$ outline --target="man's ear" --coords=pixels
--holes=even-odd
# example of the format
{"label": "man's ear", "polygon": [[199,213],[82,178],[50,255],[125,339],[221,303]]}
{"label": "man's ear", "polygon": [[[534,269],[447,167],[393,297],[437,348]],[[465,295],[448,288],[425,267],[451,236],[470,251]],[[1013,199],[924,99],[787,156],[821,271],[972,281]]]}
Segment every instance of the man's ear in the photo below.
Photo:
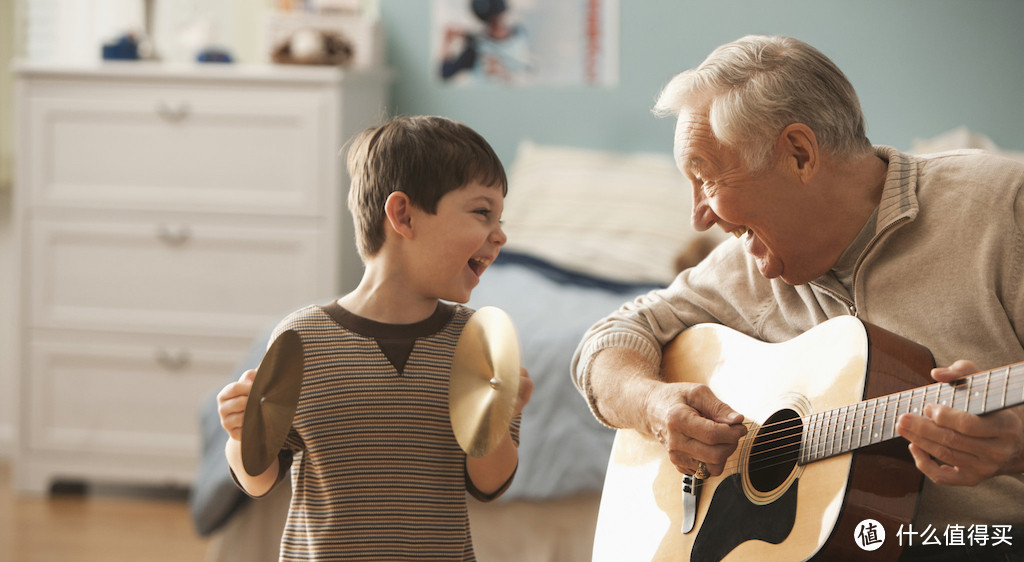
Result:
{"label": "man's ear", "polygon": [[384,206],[386,220],[391,229],[404,238],[412,238],[413,234],[412,229],[412,214],[413,206],[410,198],[404,192],[396,191],[390,194],[387,199]]}
{"label": "man's ear", "polygon": [[785,128],[779,138],[778,143],[780,152],[791,165],[790,168],[806,182],[814,175],[820,163],[820,149],[815,135],[812,129],[803,123],[793,123]]}

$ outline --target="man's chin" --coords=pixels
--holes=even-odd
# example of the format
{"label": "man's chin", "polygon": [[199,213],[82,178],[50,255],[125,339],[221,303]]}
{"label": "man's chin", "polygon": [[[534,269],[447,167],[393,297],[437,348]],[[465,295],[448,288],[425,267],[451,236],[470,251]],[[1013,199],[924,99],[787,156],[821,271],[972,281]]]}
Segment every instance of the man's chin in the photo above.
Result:
{"label": "man's chin", "polygon": [[[759,272],[763,277],[769,280],[772,280],[783,276],[784,271],[780,264],[771,260],[767,260],[757,259],[756,261]],[[788,282],[785,278],[783,281]]]}

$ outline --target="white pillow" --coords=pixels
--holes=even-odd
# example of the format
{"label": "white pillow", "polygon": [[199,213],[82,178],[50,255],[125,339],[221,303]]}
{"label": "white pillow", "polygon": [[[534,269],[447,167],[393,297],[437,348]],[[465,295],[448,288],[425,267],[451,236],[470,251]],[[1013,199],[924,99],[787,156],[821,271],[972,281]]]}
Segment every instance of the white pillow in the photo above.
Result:
{"label": "white pillow", "polygon": [[935,153],[961,149],[979,149],[1013,159],[1024,162],[1024,152],[1002,150],[988,136],[973,132],[965,126],[960,126],[930,139],[914,139],[910,152],[916,154]]}
{"label": "white pillow", "polygon": [[586,149],[538,145],[524,140],[519,146],[516,158],[509,170],[509,189],[503,213],[508,250],[534,255],[566,269],[616,281],[670,283],[676,274],[675,259],[680,252],[701,237],[724,238],[717,234],[697,234],[690,225],[691,194],[689,185],[668,155],[637,153],[632,154]]}

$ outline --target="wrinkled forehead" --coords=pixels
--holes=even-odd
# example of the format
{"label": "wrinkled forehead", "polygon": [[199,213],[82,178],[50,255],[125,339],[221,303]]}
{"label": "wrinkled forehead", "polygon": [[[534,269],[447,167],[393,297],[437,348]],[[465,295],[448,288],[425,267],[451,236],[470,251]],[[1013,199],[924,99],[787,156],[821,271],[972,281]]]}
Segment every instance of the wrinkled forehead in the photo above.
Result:
{"label": "wrinkled forehead", "polygon": [[684,173],[700,168],[709,161],[713,159],[713,155],[719,143],[712,130],[710,122],[705,113],[692,111],[684,108],[678,116],[675,128],[673,154],[677,167]]}

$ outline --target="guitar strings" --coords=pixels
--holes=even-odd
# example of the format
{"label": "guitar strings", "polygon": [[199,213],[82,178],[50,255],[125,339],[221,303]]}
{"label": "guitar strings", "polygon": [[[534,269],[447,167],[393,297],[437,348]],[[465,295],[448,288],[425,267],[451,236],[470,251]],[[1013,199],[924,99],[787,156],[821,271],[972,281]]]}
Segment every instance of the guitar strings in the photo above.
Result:
{"label": "guitar strings", "polygon": [[[872,431],[868,444],[885,441],[896,437],[895,424],[897,418],[912,409],[901,410],[902,403],[906,401],[908,406],[914,406],[915,392],[927,402],[930,391],[935,390],[936,399],[947,398],[953,408],[963,411],[969,411],[972,389],[968,388],[968,393],[957,396],[955,392],[956,388],[946,383],[935,383],[912,390],[874,398],[862,402],[864,408],[857,408],[857,403],[799,418],[801,424],[793,425],[797,417],[762,425],[754,443],[760,450],[747,456],[750,464],[758,463],[757,469],[761,470],[799,461],[801,454],[806,452],[806,433],[813,417],[832,425],[825,433],[814,439],[830,451],[814,461],[846,452],[844,443],[849,443],[851,450],[862,447],[862,434],[857,446],[853,447],[856,436],[850,431],[863,430],[863,422],[871,417],[874,425],[881,424],[883,428],[890,423],[892,437],[885,437]],[[1024,400],[1024,378],[1010,380],[1012,376],[1008,367],[983,373],[989,377],[984,390],[984,404],[989,400],[989,390],[994,386],[1002,386],[1001,409],[1005,406],[1008,391],[1019,392]],[[734,463],[726,462],[725,470],[736,470],[740,464],[738,457]],[[744,425],[750,430],[757,427],[757,423],[745,420]],[[836,430],[835,421],[844,416],[842,429]],[[957,407],[958,397],[963,399],[963,408]],[[882,410],[882,419],[876,419],[881,404]],[[837,439],[840,446],[840,451],[833,450]],[[888,411],[893,401],[895,396],[895,407],[892,412]],[[841,436],[850,432],[848,440]],[[882,437],[877,441],[871,442],[875,437]],[[785,428],[777,429],[785,423]],[[831,437],[832,445],[827,442]],[[845,407],[846,413],[840,413]],[[828,418],[835,418],[829,423]]]}
{"label": "guitar strings", "polygon": [[[752,465],[755,462],[759,463],[758,469],[764,469],[799,461],[794,459],[799,459],[802,449],[798,447],[795,453],[790,452],[794,443],[787,442],[783,447],[776,447],[764,450],[757,453],[752,453],[748,456]],[[785,436],[781,438],[765,439],[757,439],[758,446],[775,443],[783,439],[792,439],[795,432],[795,427],[788,427],[783,430],[775,430],[766,432],[762,431],[758,437],[769,436],[780,433],[785,432]],[[885,412],[880,422],[884,424],[891,420],[894,421],[902,413],[897,410],[892,412],[892,416]],[[1020,390],[1024,391],[1024,381],[1020,384],[1015,383],[1009,384],[1003,381],[1004,388],[1008,390],[1011,389],[1016,392],[1020,386]],[[793,419],[774,422],[760,427],[763,428],[771,428],[782,424],[788,422],[792,423]],[[733,469],[737,468],[739,464],[738,458],[732,467],[727,461],[726,469]],[[820,458],[826,458],[845,451],[832,451]],[[806,420],[814,416],[813,415],[802,418],[805,423],[801,428],[800,435],[804,435],[803,429],[806,425]],[[936,383],[927,387],[920,387],[926,389],[930,387],[939,387],[947,383]],[[843,409],[841,408],[820,413],[817,415],[823,417],[830,412]],[[863,408],[864,417],[861,419],[865,419],[869,416],[868,408]],[[749,428],[757,425],[752,422],[743,422]],[[856,415],[854,421],[846,420],[849,423],[856,424],[863,420],[856,420]],[[886,397],[880,397],[866,402],[876,402]],[[970,397],[965,396],[965,405],[969,405]],[[897,399],[897,409],[903,400]],[[766,464],[766,461],[775,461],[776,459],[780,461]],[[887,400],[885,407],[887,408],[891,400]],[[849,442],[852,446],[853,440],[852,435]],[[831,432],[830,436],[834,437],[836,432]],[[878,441],[880,442],[891,438],[885,438]],[[943,390],[939,389],[940,398]],[[1005,391],[1004,393],[1003,402],[1005,404]],[[869,415],[877,414],[877,410]],[[858,448],[864,445],[860,445],[852,448]],[[926,391],[923,396],[927,398]],[[778,452],[785,449],[784,453]],[[951,397],[956,398],[955,394]],[[839,443],[842,444],[841,438]]]}
{"label": "guitar strings", "polygon": [[[877,417],[879,403],[883,403],[883,417],[874,423],[886,423],[911,410],[900,411],[900,408],[907,397],[908,405],[913,405],[913,398],[908,391],[899,393],[878,397],[861,402],[866,405],[859,409],[853,404],[809,415],[802,418],[805,427],[809,425],[808,420],[815,417],[822,418],[845,416],[844,422],[848,425],[860,424],[869,417]],[[945,389],[939,388],[947,383],[934,383],[934,384],[914,389],[915,392],[919,392],[922,398],[927,400],[929,391],[933,389],[938,389],[938,398],[942,398],[942,391],[947,389],[947,395],[955,390],[947,385]],[[1008,384],[1004,382],[1006,390],[1020,391],[1024,392],[1024,379]],[[762,430],[774,427],[783,423],[791,422],[792,419],[761,425]],[[890,416],[889,408],[893,403],[892,397],[896,397],[894,408]],[[961,396],[965,402],[965,406],[969,404],[970,396]],[[844,414],[832,414],[842,411],[845,407],[848,411]],[[835,436],[834,430],[823,437]],[[753,425],[753,421],[749,423],[745,421],[746,425]],[[966,408],[956,408],[966,412]],[[773,432],[763,433],[770,436]],[[851,419],[850,413],[854,414]],[[954,399],[959,397],[953,395]]]}

